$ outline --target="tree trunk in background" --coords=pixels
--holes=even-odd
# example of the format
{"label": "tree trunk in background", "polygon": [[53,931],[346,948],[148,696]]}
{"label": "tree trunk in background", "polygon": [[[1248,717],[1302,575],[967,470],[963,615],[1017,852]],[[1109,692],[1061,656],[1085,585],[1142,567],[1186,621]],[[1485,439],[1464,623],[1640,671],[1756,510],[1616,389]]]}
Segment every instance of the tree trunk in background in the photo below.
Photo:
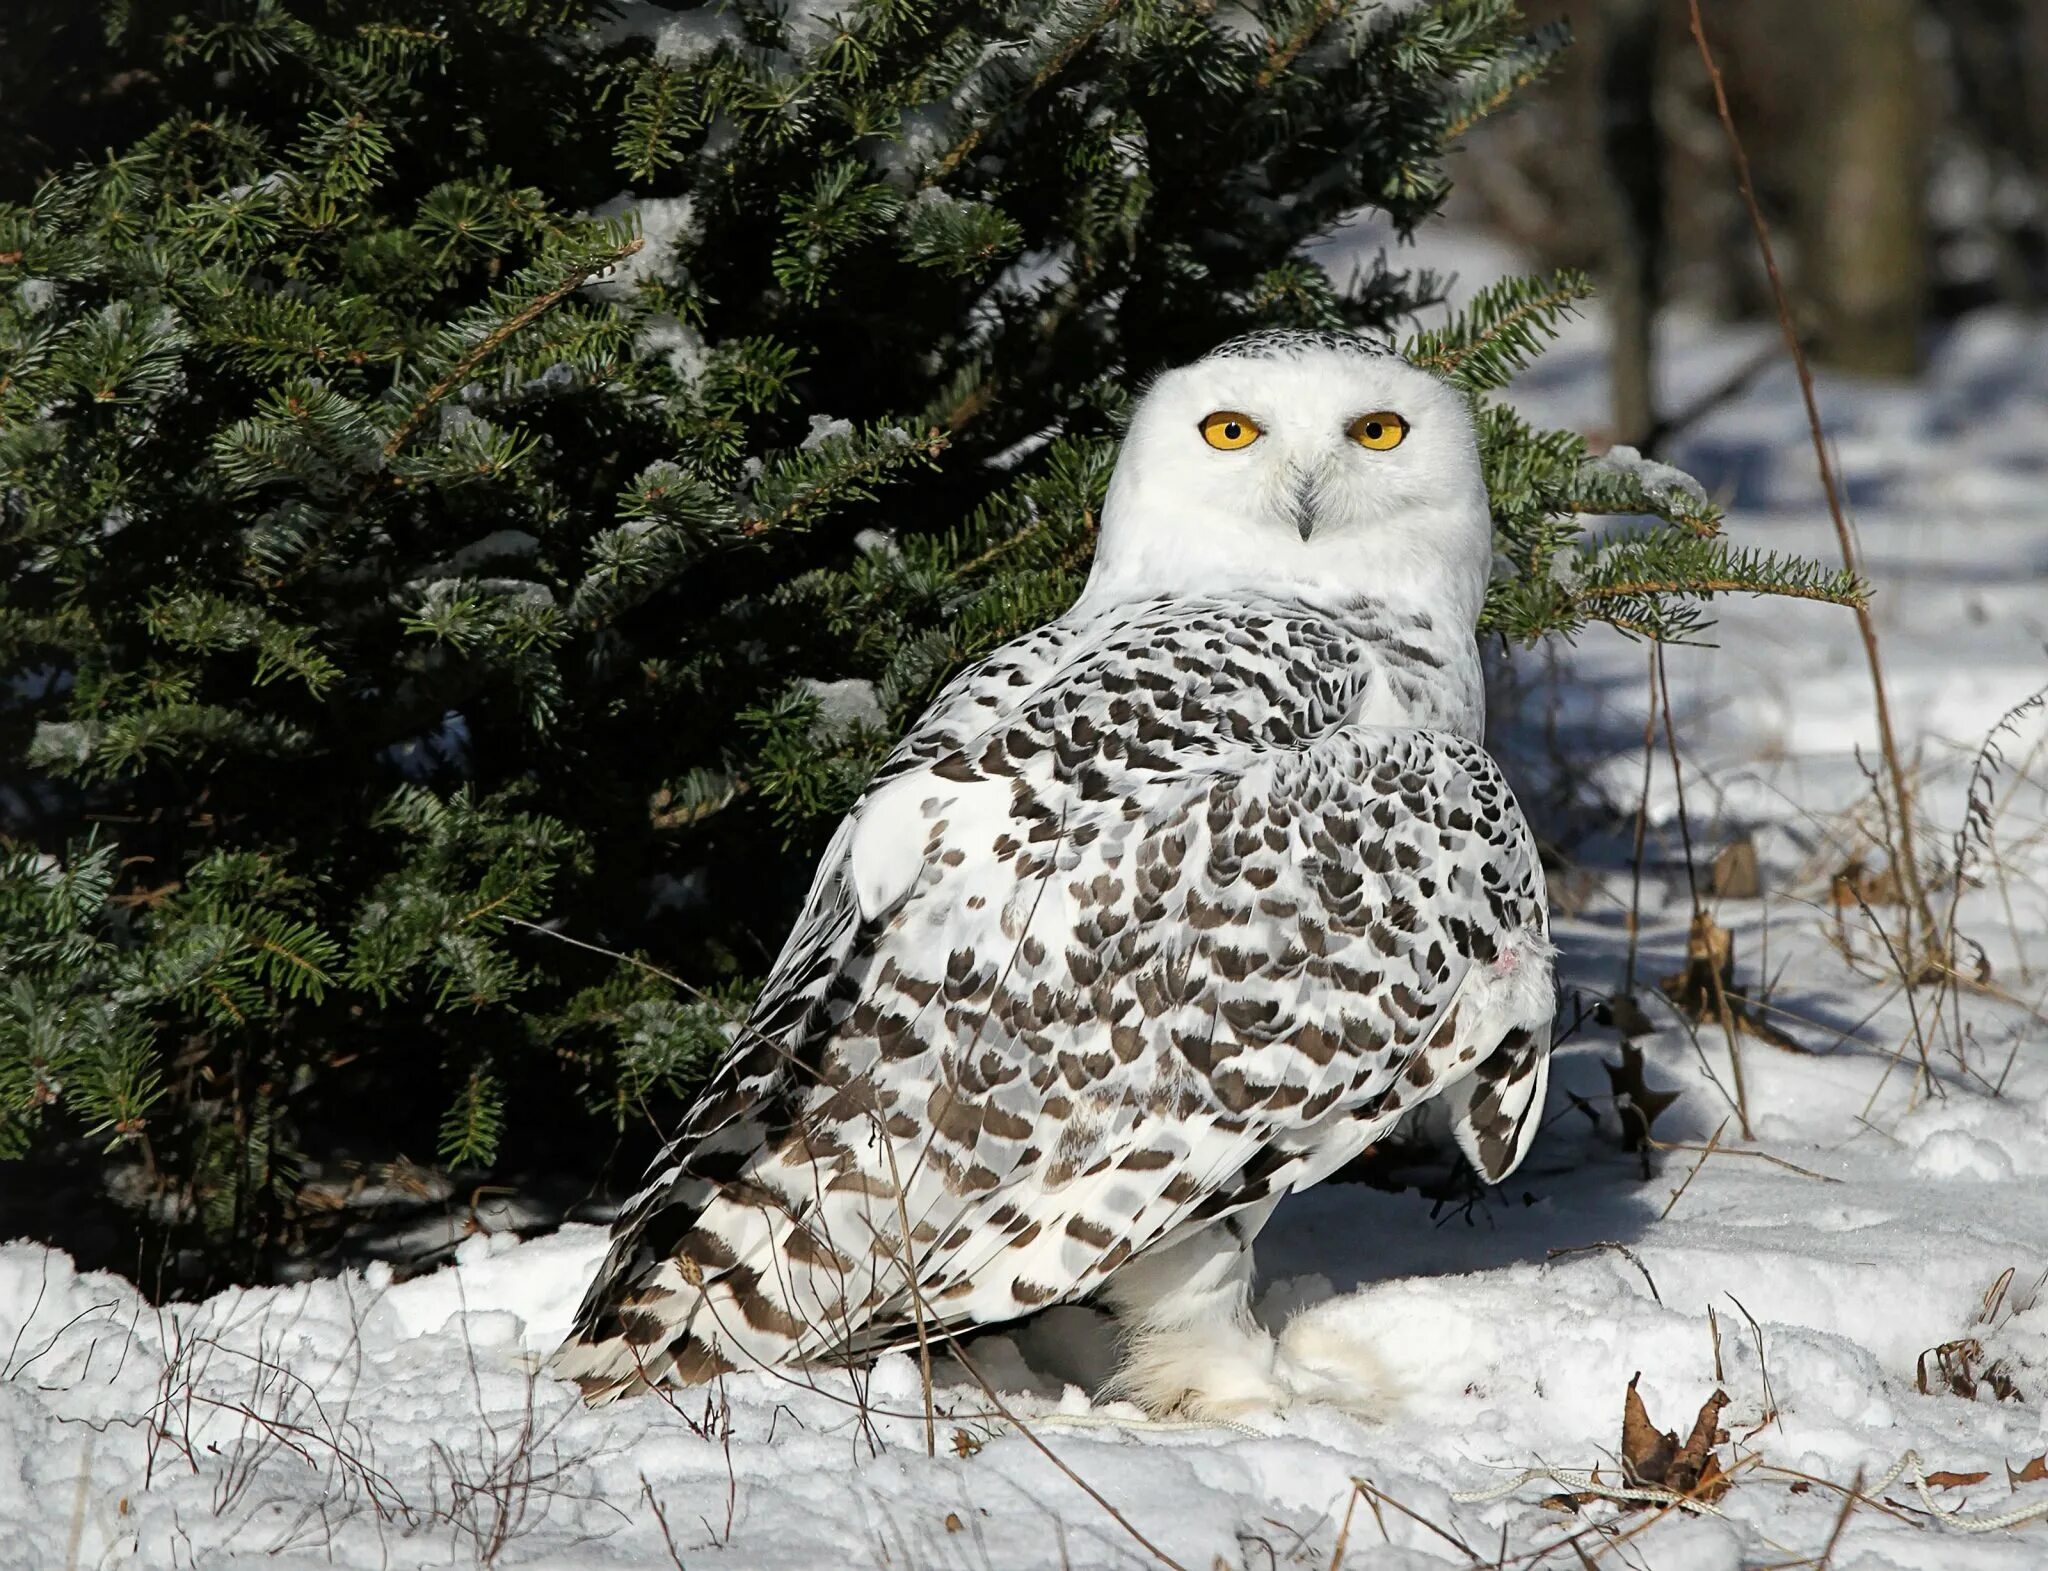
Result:
{"label": "tree trunk in background", "polygon": [[1613,327],[1611,371],[1615,441],[1640,446],[1656,426],[1654,323],[1662,292],[1665,250],[1663,144],[1655,114],[1659,31],[1658,0],[1607,0],[1600,78],[1602,147],[1612,194],[1612,231],[1607,253],[1607,296]]}
{"label": "tree trunk in background", "polygon": [[1870,374],[1907,375],[1918,369],[1927,289],[1926,152],[1931,136],[1916,37],[1921,0],[1813,0],[1809,22],[1816,43],[1814,120],[1808,142],[1799,282],[1813,313],[1817,358],[1841,369]]}

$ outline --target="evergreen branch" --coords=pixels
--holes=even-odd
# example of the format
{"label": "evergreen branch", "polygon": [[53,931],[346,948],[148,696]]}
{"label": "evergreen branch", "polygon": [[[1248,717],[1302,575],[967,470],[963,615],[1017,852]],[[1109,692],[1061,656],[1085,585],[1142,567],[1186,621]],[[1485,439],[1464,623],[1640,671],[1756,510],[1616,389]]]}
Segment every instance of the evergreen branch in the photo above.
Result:
{"label": "evergreen branch", "polygon": [[444,397],[464,383],[503,343],[541,317],[607,267],[638,253],[645,245],[644,237],[634,236],[602,258],[588,260],[572,269],[561,282],[506,320],[472,347],[420,398],[383,447],[387,459],[395,456]]}
{"label": "evergreen branch", "polygon": [[1701,596],[1719,593],[1740,593],[1806,599],[1854,608],[1867,602],[1868,590],[1859,583],[1846,587],[1825,583],[1789,582],[1765,578],[1676,576],[1658,579],[1625,580],[1588,587],[1575,594],[1579,601],[1596,601],[1615,597]]}
{"label": "evergreen branch", "polygon": [[754,539],[798,521],[828,500],[863,494],[867,484],[904,462],[916,458],[933,460],[950,445],[950,434],[933,428],[921,440],[902,435],[902,440],[872,439],[860,445],[842,441],[839,462],[826,462],[813,474],[804,475],[788,496],[769,511],[743,517],[736,527],[740,535]]}
{"label": "evergreen branch", "polygon": [[260,934],[253,938],[253,947],[272,956],[298,973],[300,985],[317,996],[320,989],[332,983],[331,975],[299,950]]}
{"label": "evergreen branch", "polygon": [[1285,40],[1270,37],[1267,42],[1267,63],[1253,80],[1256,91],[1265,92],[1286,71],[1320,31],[1352,8],[1357,0],[1317,0],[1306,21]]}
{"label": "evergreen branch", "polygon": [[[1122,7],[1124,0],[1105,0],[1084,27],[1076,31],[1030,79],[1025,88],[1003,107],[1013,114],[1067,66],[1100,32]],[[977,118],[969,129],[940,159],[935,167],[928,171],[920,183],[926,187],[934,186],[949,178],[976,149],[991,127],[991,118]]]}
{"label": "evergreen branch", "polygon": [[1412,362],[1472,391],[1501,385],[1556,332],[1556,325],[1594,292],[1584,274],[1561,270],[1546,283],[1511,278],[1480,292],[1470,307],[1445,328],[1417,335],[1407,350]]}
{"label": "evergreen branch", "polygon": [[1439,134],[1439,144],[1448,145],[1466,134],[1481,120],[1500,110],[1515,96],[1544,75],[1559,53],[1571,43],[1572,31],[1569,22],[1558,21],[1538,29],[1514,51],[1483,74],[1466,93],[1458,109]]}

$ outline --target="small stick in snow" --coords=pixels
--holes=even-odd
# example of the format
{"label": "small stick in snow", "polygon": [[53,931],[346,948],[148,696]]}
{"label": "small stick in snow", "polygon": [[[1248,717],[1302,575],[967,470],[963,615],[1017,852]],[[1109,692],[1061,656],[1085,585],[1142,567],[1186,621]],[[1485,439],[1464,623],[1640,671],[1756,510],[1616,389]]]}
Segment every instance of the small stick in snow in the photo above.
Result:
{"label": "small stick in snow", "polygon": [[1742,1314],[1749,1325],[1756,1340],[1765,1411],[1760,1421],[1744,1440],[1753,1439],[1756,1434],[1781,1418],[1769,1374],[1763,1334],[1757,1322],[1740,1300],[1729,1292],[1728,1296]]}
{"label": "small stick in snow", "polygon": [[1651,684],[1644,731],[1643,780],[1635,826],[1631,867],[1631,892],[1627,925],[1627,946],[1623,987],[1623,993],[1633,998],[1639,943],[1641,887],[1646,837],[1648,804],[1653,772],[1657,710],[1655,699],[1656,646],[1653,642],[1649,655]]}
{"label": "small stick in snow", "polygon": [[1340,1571],[1346,1550],[1354,1512],[1360,1495],[1358,1481],[1354,1478],[1346,1510],[1333,1547],[1328,1571]]}
{"label": "small stick in snow", "polygon": [[643,1487],[643,1493],[654,1513],[670,1558],[677,1571],[686,1571],[685,1567],[670,1530],[664,1510],[655,1495],[644,1471],[639,1477]]}
{"label": "small stick in snow", "polygon": [[[1484,1565],[1475,1551],[1452,1531],[1430,1520],[1377,1487],[1367,1480],[1354,1478],[1353,1485],[1366,1493],[1369,1499],[1383,1502],[1461,1551],[1474,1566]],[[1381,1523],[1384,1538],[1385,1530],[1383,1519]]]}
{"label": "small stick in snow", "polygon": [[[1810,367],[1793,321],[1789,300],[1777,266],[1768,226],[1755,192],[1747,154],[1733,118],[1722,76],[1705,34],[1699,0],[1688,0],[1690,29],[1712,87],[1716,110],[1734,161],[1739,189],[1756,237],[1784,337],[1797,376],[1822,485],[1844,566],[1851,574],[1857,570],[1856,552],[1828,451]],[[1865,602],[1855,609],[1872,686],[1879,737],[1899,811],[1897,839],[1886,843],[1894,877],[1909,902],[1909,912],[1919,915],[1927,928],[1925,938],[1930,949],[1939,939],[1919,877],[1911,820],[1911,797],[1893,732],[1874,616]]]}
{"label": "small stick in snow", "polygon": [[[1686,868],[1696,931],[1706,915],[1700,896],[1673,715],[1661,644],[1652,646],[1652,661],[1660,698],[1664,730],[1672,766],[1678,818],[1685,851]],[[1727,1041],[1734,1092],[1735,1113],[1744,1141],[1754,1141],[1748,1114],[1738,1036],[1718,965],[1710,963],[1707,969],[1718,1014]]]}
{"label": "small stick in snow", "polygon": [[1726,1128],[1728,1120],[1724,1117],[1701,1152],[1699,1159],[1689,1171],[1679,1187],[1674,1191],[1659,1217],[1660,1221],[1666,1219],[1706,1162],[1718,1150],[1721,1137]]}
{"label": "small stick in snow", "polygon": [[1655,1302],[1662,1306],[1661,1296],[1650,1273],[1638,1255],[1625,1245],[1617,1241],[1608,1240],[1577,1246],[1550,1249],[1546,1255],[1546,1261],[1553,1260],[1575,1254],[1607,1250],[1612,1250],[1626,1257],[1643,1276]]}
{"label": "small stick in snow", "polygon": [[1846,1493],[1828,1538],[1818,1558],[1814,1563],[1814,1571],[1826,1571],[1832,1560],[1835,1549],[1846,1527],[1848,1520],[1862,1500],[1863,1470],[1859,1466]]}
{"label": "small stick in snow", "polygon": [[954,1331],[941,1320],[934,1327],[949,1345],[952,1355],[980,1387],[1000,1416],[1062,1473],[1097,1504],[1134,1540],[1171,1571],[1187,1570],[1150,1540],[1113,1504],[1052,1451],[1034,1431],[1011,1411],[966,1353]]}
{"label": "small stick in snow", "polygon": [[[1720,1154],[1728,1156],[1753,1158],[1765,1161],[1807,1178],[1824,1183],[1839,1184],[1844,1180],[1809,1170],[1767,1152],[1723,1147]],[[1646,1144],[1659,1151],[1700,1151],[1705,1149],[1695,1142],[1666,1142],[1649,1139]]]}

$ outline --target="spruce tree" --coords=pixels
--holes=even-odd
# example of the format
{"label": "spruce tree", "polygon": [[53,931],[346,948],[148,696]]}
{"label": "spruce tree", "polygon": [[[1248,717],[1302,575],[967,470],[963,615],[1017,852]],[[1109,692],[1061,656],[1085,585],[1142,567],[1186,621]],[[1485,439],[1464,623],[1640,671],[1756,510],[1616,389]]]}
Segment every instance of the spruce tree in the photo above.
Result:
{"label": "spruce tree", "polygon": [[1064,608],[1082,582],[1125,401],[1147,375],[1253,326],[1384,331],[1475,398],[1503,551],[1486,630],[1521,643],[1606,622],[1638,637],[1686,637],[1715,592],[1852,596],[1842,577],[1730,546],[1696,487],[1611,462],[1489,400],[1587,293],[1577,277],[1516,281],[1480,293],[1439,330],[1407,330],[1440,281],[1388,266],[1333,280],[1300,248],[1362,206],[1409,230],[1436,211],[1459,136],[1539,72],[1565,39],[1525,32],[1510,0],[1275,0],[1226,10],[1174,0],[743,0],[707,5],[558,0],[233,0],[190,15],[149,0],[34,6],[65,60],[13,71],[0,212],[0,854],[0,1158],[112,1162],[201,1257],[252,1274],[320,1241],[300,1184],[345,1153],[400,1151],[474,1169],[522,1152],[590,1171],[663,1118],[714,1061],[780,938],[819,845],[897,732],[959,666]]}

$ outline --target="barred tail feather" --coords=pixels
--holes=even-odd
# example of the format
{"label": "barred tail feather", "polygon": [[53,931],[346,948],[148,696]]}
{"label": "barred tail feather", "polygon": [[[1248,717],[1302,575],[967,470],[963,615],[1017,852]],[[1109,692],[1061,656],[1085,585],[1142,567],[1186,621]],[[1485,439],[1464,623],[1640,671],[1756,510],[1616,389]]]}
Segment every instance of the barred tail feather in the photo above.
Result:
{"label": "barred tail feather", "polygon": [[1460,1148],[1487,1184],[1499,1183],[1511,1175],[1524,1159],[1540,1124],[1547,1091],[1552,1027],[1547,1020],[1538,1027],[1514,1027],[1503,1036],[1497,1048],[1447,1095],[1453,1109],[1453,1129]]}
{"label": "barred tail feather", "polygon": [[[592,1406],[642,1391],[657,1383],[698,1384],[730,1371],[784,1367],[835,1355],[859,1342],[888,1308],[899,1283],[895,1194],[858,1175],[834,1177],[800,1142],[789,1140],[773,1151],[759,1151],[727,1179],[673,1171],[639,1199],[617,1226],[611,1250],[579,1307],[571,1335],[550,1361],[552,1371],[577,1383]],[[729,1135],[737,1145],[747,1132],[736,1127]]]}

